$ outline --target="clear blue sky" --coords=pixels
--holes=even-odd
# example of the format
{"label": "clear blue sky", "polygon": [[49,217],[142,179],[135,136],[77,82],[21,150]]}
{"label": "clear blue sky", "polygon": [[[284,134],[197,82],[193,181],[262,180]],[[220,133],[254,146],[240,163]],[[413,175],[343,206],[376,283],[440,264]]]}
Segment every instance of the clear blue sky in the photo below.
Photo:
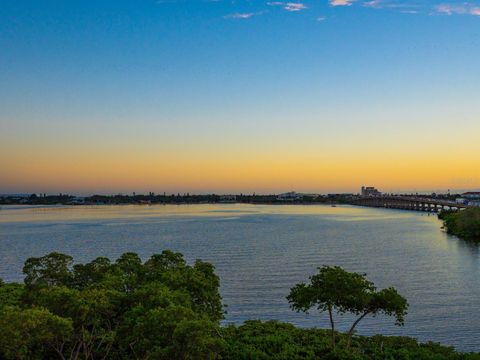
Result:
{"label": "clear blue sky", "polygon": [[[420,188],[467,188],[480,186],[479,154],[480,114],[480,1],[465,2],[414,0],[389,1],[311,0],[287,2],[247,0],[40,1],[0,0],[0,167],[0,191],[129,191],[133,190],[210,191],[280,190],[290,186],[299,190],[347,190],[372,181],[390,190]],[[358,161],[367,158],[371,160],[364,173],[358,168]],[[273,163],[280,160],[262,173],[262,163]],[[422,172],[426,166],[433,166],[430,174]],[[398,162],[398,166],[387,167],[388,161]]]}

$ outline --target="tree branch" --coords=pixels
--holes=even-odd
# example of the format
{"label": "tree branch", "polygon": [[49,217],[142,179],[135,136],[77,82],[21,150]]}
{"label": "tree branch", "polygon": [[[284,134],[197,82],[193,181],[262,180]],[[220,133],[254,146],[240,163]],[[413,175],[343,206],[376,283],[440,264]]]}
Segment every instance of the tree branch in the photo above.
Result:
{"label": "tree branch", "polygon": [[335,342],[335,326],[333,318],[332,310],[332,306],[330,305],[329,304],[328,309],[330,322],[331,326],[332,336],[332,346],[334,349],[336,345]]}
{"label": "tree branch", "polygon": [[362,319],[370,313],[370,311],[365,311],[360,317],[355,320],[347,334],[348,336],[347,349],[349,349],[351,344],[351,339],[355,328]]}

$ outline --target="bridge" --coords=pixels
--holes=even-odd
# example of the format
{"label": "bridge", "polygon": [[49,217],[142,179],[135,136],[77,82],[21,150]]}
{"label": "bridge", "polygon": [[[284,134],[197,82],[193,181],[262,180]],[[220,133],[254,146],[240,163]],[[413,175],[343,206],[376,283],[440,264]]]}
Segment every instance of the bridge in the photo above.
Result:
{"label": "bridge", "polygon": [[435,199],[419,197],[399,196],[373,196],[371,197],[361,197],[352,201],[353,205],[373,207],[384,208],[388,208],[408,210],[430,212],[439,212],[443,210],[462,210],[471,206],[464,204],[460,204],[453,201]]}

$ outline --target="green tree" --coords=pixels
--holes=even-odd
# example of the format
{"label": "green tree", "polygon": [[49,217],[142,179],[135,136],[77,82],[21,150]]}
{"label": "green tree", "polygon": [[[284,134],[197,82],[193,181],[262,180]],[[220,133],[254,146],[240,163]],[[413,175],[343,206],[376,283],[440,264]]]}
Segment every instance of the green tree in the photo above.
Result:
{"label": "green tree", "polygon": [[72,257],[67,255],[55,252],[49,254],[38,258],[28,258],[23,267],[23,272],[26,276],[24,282],[29,287],[53,286],[58,285],[66,285],[70,283],[71,279],[71,274],[70,267],[73,261]]}
{"label": "green tree", "polygon": [[213,320],[217,321],[223,318],[224,313],[221,295],[218,290],[220,285],[220,281],[218,277],[214,272],[215,268],[212,264],[198,260],[195,262],[194,266],[187,266],[181,254],[169,251],[165,251],[160,254],[154,255],[145,263],[146,279],[150,281],[163,283],[173,290],[181,290],[190,294],[194,306],[197,311],[205,313]]}
{"label": "green tree", "polygon": [[195,359],[206,359],[215,358],[221,351],[223,342],[219,335],[219,324],[209,320],[206,316],[197,313],[187,306],[174,304],[163,298],[164,304],[150,309],[141,305],[135,307],[125,315],[125,321],[119,329],[119,337],[125,353],[130,353],[135,359],[176,359],[180,360]]}
{"label": "green tree", "polygon": [[22,299],[24,291],[24,286],[20,284],[16,283],[6,283],[0,282],[0,310],[6,306],[20,306],[22,302]]}
{"label": "green tree", "polygon": [[395,317],[395,324],[399,326],[404,326],[404,318],[407,313],[408,307],[407,300],[399,294],[395,288],[391,287],[377,291],[373,291],[369,294],[368,299],[357,311],[351,311],[360,316],[354,321],[347,334],[348,336],[348,348],[350,345],[352,336],[356,327],[360,321],[368,315],[375,316],[379,314],[382,314]]}
{"label": "green tree", "polygon": [[43,308],[22,309],[17,307],[7,306],[0,311],[0,353],[6,359],[44,359],[51,358],[52,352],[64,360],[64,353],[65,348],[69,341],[73,330],[72,321],[55,315]]}
{"label": "green tree", "polygon": [[465,210],[461,211],[443,211],[439,214],[439,218],[443,220],[448,233],[455,235],[463,239],[480,242],[480,208],[476,207],[474,208],[469,208]]}
{"label": "green tree", "polygon": [[108,258],[104,257],[99,257],[89,263],[85,264],[75,264],[73,267],[73,277],[72,284],[74,288],[82,289],[91,286],[97,286],[103,282],[113,271],[113,266],[111,262]]}
{"label": "green tree", "polygon": [[135,253],[124,253],[116,262],[116,267],[121,275],[125,291],[130,292],[145,281],[145,270],[141,260],[139,256]]}
{"label": "green tree", "polygon": [[156,274],[170,270],[174,269],[183,268],[187,265],[181,253],[175,253],[169,250],[165,250],[160,254],[156,254],[152,255],[150,259],[144,264],[149,273],[149,275],[155,277]]}
{"label": "green tree", "polygon": [[71,351],[78,356],[81,354],[87,359],[92,358],[94,355],[104,357],[108,356],[114,344],[117,319],[122,295],[118,291],[114,290],[99,288],[99,289],[94,288],[82,290],[73,289],[62,286],[43,288],[37,293],[36,300],[36,304],[45,307],[54,314],[65,318],[72,319],[72,325],[74,330],[70,345]]}
{"label": "green tree", "polygon": [[[4,309],[13,309],[20,319],[29,319],[34,315],[41,320],[32,323],[41,325],[22,327],[13,344],[23,350],[25,357],[52,358],[56,355],[63,359],[124,358],[191,359],[208,359],[216,357],[220,352],[223,343],[219,334],[219,320],[223,315],[223,307],[219,291],[219,280],[212,265],[198,260],[193,266],[188,265],[181,254],[165,251],[154,255],[144,263],[136,253],[126,253],[113,263],[103,256],[85,264],[73,264],[73,259],[66,254],[52,253],[41,257],[28,259],[24,265],[25,285],[0,283],[0,312],[5,310],[3,318],[5,324],[12,315]],[[55,327],[56,322],[67,321],[70,329],[68,334],[59,326]],[[39,350],[39,344],[54,344],[59,346],[50,345]],[[41,310],[42,314],[37,313],[32,310]],[[7,352],[13,347],[5,347]]]}
{"label": "green tree", "polygon": [[335,322],[333,316],[334,312],[341,314],[349,312],[359,316],[354,322],[348,332],[348,347],[355,329],[359,322],[368,315],[376,315],[380,313],[395,316],[397,325],[403,325],[404,317],[408,307],[406,300],[398,294],[396,290],[391,288],[377,292],[373,283],[366,279],[366,274],[350,273],[337,266],[322,266],[319,270],[318,274],[311,276],[309,284],[301,283],[292,288],[287,298],[292,309],[303,312],[307,312],[315,306],[320,312],[328,312],[330,322],[332,347],[335,348],[336,342]]}

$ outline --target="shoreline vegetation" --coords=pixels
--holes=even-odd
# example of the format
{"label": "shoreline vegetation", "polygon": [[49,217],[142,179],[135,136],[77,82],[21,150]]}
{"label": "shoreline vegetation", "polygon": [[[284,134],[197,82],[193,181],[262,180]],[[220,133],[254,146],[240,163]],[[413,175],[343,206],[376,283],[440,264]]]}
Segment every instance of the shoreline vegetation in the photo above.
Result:
{"label": "shoreline vegetation", "polygon": [[[146,205],[153,204],[223,204],[221,203],[261,204],[350,204],[355,200],[359,198],[359,194],[303,194],[292,192],[284,194],[233,194],[229,195],[209,194],[191,194],[187,193],[181,194],[156,194],[152,192],[148,194],[137,194],[127,195],[123,194],[111,195],[96,195],[81,197],[65,194],[50,195],[44,194],[18,195],[0,195],[0,205],[109,205],[132,204]],[[453,201],[460,195],[452,194],[434,194],[437,199]],[[430,198],[432,195],[406,194],[402,196],[410,196]]]}
{"label": "shoreline vegetation", "polygon": [[[236,360],[259,359],[329,359],[333,360],[410,359],[480,360],[480,353],[460,353],[450,347],[430,342],[423,344],[412,338],[379,335],[368,337],[355,335],[356,325],[364,318],[382,313],[393,318],[397,325],[402,325],[409,304],[394,288],[378,289],[367,279],[365,274],[350,273],[339,267],[321,267],[307,282],[294,285],[287,297],[292,310],[306,312],[310,310],[313,316],[329,316],[332,329],[305,329],[283,322],[250,320],[240,325],[220,326],[226,312],[219,291],[220,281],[212,264],[198,260],[192,265],[187,264],[182,254],[166,250],[143,261],[134,253],[125,253],[115,261],[100,257],[86,264],[74,263],[73,258],[62,253],[51,253],[42,257],[27,259],[23,268],[24,284],[0,282],[0,359],[157,359],[174,360],[229,359]],[[346,334],[335,330],[335,315],[349,312],[358,318]]]}
{"label": "shoreline vegetation", "polygon": [[249,194],[229,195],[207,194],[203,195],[179,194],[166,194],[158,195],[151,193],[148,195],[94,195],[80,198],[75,196],[62,194],[56,195],[40,195],[33,194],[29,196],[8,196],[0,197],[0,204],[3,205],[72,205],[122,205],[135,204],[139,205],[170,204],[180,205],[181,204],[217,204],[228,203],[232,204],[236,203],[249,204],[314,204],[333,203],[347,203],[353,197],[349,196],[332,196],[312,194],[303,194],[301,197],[284,200],[279,199],[276,194],[265,195]]}
{"label": "shoreline vegetation", "polygon": [[470,208],[460,211],[442,211],[438,216],[440,220],[443,220],[444,226],[448,234],[454,235],[464,240],[480,243],[480,207],[475,208]]}

